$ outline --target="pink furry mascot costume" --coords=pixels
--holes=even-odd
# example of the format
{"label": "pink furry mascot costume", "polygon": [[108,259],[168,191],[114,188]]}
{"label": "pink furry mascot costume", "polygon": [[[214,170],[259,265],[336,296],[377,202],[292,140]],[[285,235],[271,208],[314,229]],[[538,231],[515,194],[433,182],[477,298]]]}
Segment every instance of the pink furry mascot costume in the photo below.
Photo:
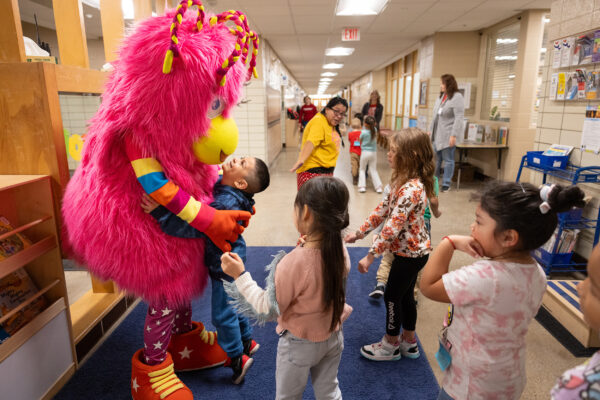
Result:
{"label": "pink furry mascot costume", "polygon": [[[142,211],[140,204],[143,191],[206,235],[225,252],[244,229],[236,221],[248,221],[250,214],[242,211],[217,211],[208,206],[217,176],[217,166],[237,148],[237,127],[229,117],[240,96],[243,84],[255,70],[259,37],[249,29],[245,16],[235,10],[207,17],[199,0],[184,1],[166,16],[151,18],[141,22],[124,41],[114,71],[108,79],[100,108],[90,125],[82,161],[66,190],[63,202],[64,219],[68,241],[76,258],[87,265],[90,271],[100,278],[114,280],[121,289],[141,297],[149,304],[144,331],[145,348],[137,351],[132,360],[132,395],[134,399],[193,399],[191,391],[178,379],[173,370],[189,370],[224,364],[226,355],[216,342],[215,333],[206,331],[201,323],[191,321],[191,299],[201,294],[207,281],[207,270],[203,264],[204,240],[180,239],[164,234],[154,220]],[[198,7],[198,13],[186,9],[193,5]],[[248,57],[251,41],[253,45],[252,57]]]}

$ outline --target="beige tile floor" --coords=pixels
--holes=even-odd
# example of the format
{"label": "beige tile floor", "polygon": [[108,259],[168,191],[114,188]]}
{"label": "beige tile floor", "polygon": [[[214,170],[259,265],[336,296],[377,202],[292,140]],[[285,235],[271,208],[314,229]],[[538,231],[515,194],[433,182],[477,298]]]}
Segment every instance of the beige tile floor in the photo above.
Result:
{"label": "beige tile floor", "polygon": [[[288,172],[297,157],[298,149],[289,148],[283,150],[271,166],[271,186],[264,192],[256,195],[256,215],[252,218],[251,223],[244,235],[248,246],[290,246],[296,243],[298,235],[294,227],[292,217],[292,208],[296,190],[295,174]],[[565,370],[581,363],[585,360],[575,358],[552,337],[545,329],[534,320],[527,336],[527,385],[522,400],[548,399],[549,391],[558,376]],[[432,220],[432,242],[435,247],[443,236],[450,234],[469,234],[469,227],[474,217],[475,203],[469,201],[471,192],[477,189],[478,185],[465,183],[459,191],[454,190],[440,194],[440,206],[442,217]],[[434,356],[437,346],[437,336],[446,306],[419,296],[417,331],[427,357],[438,380],[443,376],[436,362]],[[346,182],[350,191],[350,203],[351,217],[349,229],[355,230],[378,202],[381,196],[370,186],[367,193],[360,193],[351,183],[349,156],[347,150],[343,150],[338,162],[335,175]],[[85,272],[68,272],[67,279],[70,301],[74,301],[89,288],[88,278]],[[390,173],[384,152],[380,150],[379,155],[378,170],[383,182],[389,180]],[[456,268],[471,262],[470,256],[457,252],[451,263],[451,268]],[[358,246],[367,246],[370,242],[368,238],[354,245]],[[344,351],[359,351],[348,348]],[[382,327],[374,327],[383,331]]]}

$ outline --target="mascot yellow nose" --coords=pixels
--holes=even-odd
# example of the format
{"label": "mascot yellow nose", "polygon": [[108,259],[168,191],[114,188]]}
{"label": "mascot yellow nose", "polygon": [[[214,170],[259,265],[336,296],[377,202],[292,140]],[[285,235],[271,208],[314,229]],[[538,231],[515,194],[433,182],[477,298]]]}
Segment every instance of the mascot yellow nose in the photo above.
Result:
{"label": "mascot yellow nose", "polygon": [[203,163],[214,165],[222,163],[226,157],[232,154],[237,147],[238,141],[238,128],[233,119],[227,119],[219,116],[211,120],[211,126],[206,137],[203,137],[195,141],[193,145],[193,151],[197,159]]}

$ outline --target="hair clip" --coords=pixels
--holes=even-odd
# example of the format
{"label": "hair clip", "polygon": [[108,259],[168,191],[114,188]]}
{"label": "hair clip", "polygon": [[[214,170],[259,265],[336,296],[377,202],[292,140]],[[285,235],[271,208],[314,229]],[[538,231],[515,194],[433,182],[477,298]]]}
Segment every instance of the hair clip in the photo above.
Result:
{"label": "hair clip", "polygon": [[545,185],[541,187],[540,192],[540,198],[542,199],[542,203],[539,206],[540,211],[542,214],[546,214],[551,208],[550,204],[548,203],[548,199],[550,192],[554,189],[555,185],[553,184],[551,185]]}

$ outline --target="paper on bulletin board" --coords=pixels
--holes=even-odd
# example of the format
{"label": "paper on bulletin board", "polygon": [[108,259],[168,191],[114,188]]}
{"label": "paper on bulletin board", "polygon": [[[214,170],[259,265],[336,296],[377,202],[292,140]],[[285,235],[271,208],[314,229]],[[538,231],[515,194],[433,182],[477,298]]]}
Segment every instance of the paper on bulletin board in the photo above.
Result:
{"label": "paper on bulletin board", "polygon": [[586,111],[586,117],[584,121],[583,128],[581,144],[581,150],[595,152],[597,155],[600,151],[600,117],[600,111],[591,108]]}
{"label": "paper on bulletin board", "polygon": [[551,77],[549,92],[549,99],[552,100],[556,100],[557,91],[558,83],[558,73],[553,73]]}
{"label": "paper on bulletin board", "polygon": [[553,59],[552,68],[560,68],[561,58],[561,40],[555,40],[553,44]]}
{"label": "paper on bulletin board", "polygon": [[563,38],[561,45],[561,62],[560,67],[567,67],[571,65],[572,59],[572,49],[574,45],[575,39],[574,37]]}
{"label": "paper on bulletin board", "polygon": [[566,74],[563,72],[559,73],[558,74],[558,79],[556,95],[556,99],[559,100],[564,100],[565,98],[566,82]]}

